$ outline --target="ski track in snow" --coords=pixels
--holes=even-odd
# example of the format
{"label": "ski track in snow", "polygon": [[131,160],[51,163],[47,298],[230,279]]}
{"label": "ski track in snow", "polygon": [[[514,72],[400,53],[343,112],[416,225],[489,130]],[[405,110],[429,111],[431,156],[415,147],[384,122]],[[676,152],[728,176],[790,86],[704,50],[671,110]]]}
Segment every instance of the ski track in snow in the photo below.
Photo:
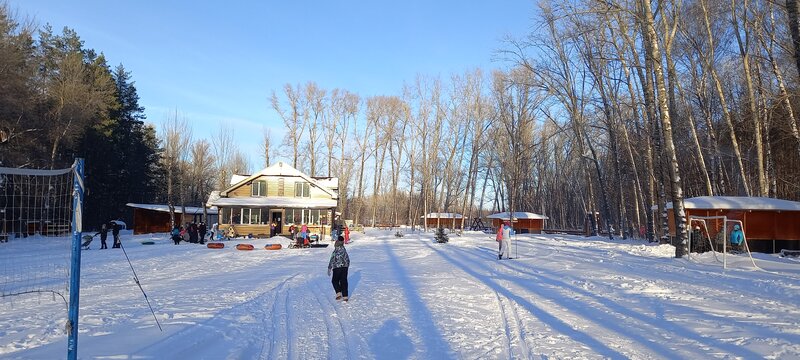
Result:
{"label": "ski track in snow", "polygon": [[[512,247],[513,260],[497,260],[495,239],[480,232],[451,237],[450,244],[435,244],[432,233],[408,232],[404,238],[395,238],[393,231],[369,230],[369,235],[355,234],[348,248],[352,262],[349,274],[350,302],[335,301],[330,278],[324,275],[331,248],[240,251],[228,249],[238,242],[253,243],[257,248],[270,240],[231,241],[224,250],[212,250],[193,245],[174,246],[162,240],[155,246],[141,246],[131,241],[127,250],[165,332],[159,332],[121,253],[113,250],[83,252],[79,355],[83,358],[205,359],[392,359],[507,358],[521,359],[674,358],[743,358],[800,359],[800,264],[760,254],[756,261],[771,271],[755,271],[745,256],[730,256],[728,271],[710,254],[693,255],[691,259],[674,259],[672,246],[562,235],[518,235]],[[37,297],[0,302],[0,359],[62,359],[66,348],[63,331],[64,304]],[[13,259],[24,264],[37,259],[27,253]],[[53,254],[43,254],[43,259],[54,259]]]}

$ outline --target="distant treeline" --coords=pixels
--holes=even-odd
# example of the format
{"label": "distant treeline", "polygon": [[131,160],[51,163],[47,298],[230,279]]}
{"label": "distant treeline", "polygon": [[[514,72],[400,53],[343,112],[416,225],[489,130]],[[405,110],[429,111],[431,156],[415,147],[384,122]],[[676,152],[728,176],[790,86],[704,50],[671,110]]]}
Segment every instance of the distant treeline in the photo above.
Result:
{"label": "distant treeline", "polygon": [[0,166],[24,168],[63,168],[71,166],[77,156],[85,159],[86,188],[84,222],[90,229],[113,218],[122,217],[128,212],[123,206],[128,202],[150,202],[159,198],[162,190],[159,161],[160,152],[155,129],[143,123],[144,115],[131,75],[121,64],[113,68],[108,65],[103,54],[87,48],[74,30],[65,28],[58,34],[49,26],[38,28],[31,24],[21,23],[7,4],[0,3]]}

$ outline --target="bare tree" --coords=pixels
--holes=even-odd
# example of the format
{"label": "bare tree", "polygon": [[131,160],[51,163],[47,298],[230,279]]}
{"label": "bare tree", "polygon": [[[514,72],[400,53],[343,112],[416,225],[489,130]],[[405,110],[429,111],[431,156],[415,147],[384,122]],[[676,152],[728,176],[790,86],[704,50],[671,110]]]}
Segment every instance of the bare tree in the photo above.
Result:
{"label": "bare tree", "polygon": [[266,128],[263,130],[262,147],[262,157],[264,161],[264,167],[270,167],[271,153],[272,149],[271,148],[272,138],[270,129]]}
{"label": "bare tree", "polygon": [[[191,141],[191,130],[185,117],[179,114],[177,109],[166,118],[162,124],[161,139],[164,149],[162,155],[162,163],[167,173],[166,179],[167,187],[167,202],[170,213],[170,227],[175,227],[175,190],[176,184],[184,184],[182,171],[185,167],[189,153],[189,148]],[[182,196],[186,192],[179,186],[178,193]]]}
{"label": "bare tree", "polygon": [[652,62],[654,71],[660,117],[666,155],[669,160],[669,172],[671,187],[671,193],[675,223],[676,239],[676,257],[681,258],[688,250],[688,237],[681,179],[673,138],[669,108],[667,102],[664,74],[661,63],[661,56],[654,24],[653,15],[649,0],[641,0],[642,22],[645,48],[648,60]]}
{"label": "bare tree", "polygon": [[286,98],[288,110],[285,111],[277,95],[273,90],[271,98],[271,105],[281,118],[287,131],[282,143],[292,149],[292,163],[294,168],[298,168],[299,148],[301,139],[303,139],[304,130],[303,121],[302,104],[302,95],[300,86],[292,87],[291,83],[284,85],[284,94]]}

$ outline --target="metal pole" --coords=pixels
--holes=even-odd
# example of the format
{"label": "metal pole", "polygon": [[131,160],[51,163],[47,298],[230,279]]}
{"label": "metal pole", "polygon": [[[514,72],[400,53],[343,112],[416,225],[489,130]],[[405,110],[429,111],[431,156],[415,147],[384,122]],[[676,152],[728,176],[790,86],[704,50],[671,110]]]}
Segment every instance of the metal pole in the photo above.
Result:
{"label": "metal pole", "polygon": [[727,222],[728,224],[727,216],[724,217],[723,230],[723,240],[722,238],[723,246],[723,270],[727,269],[727,251],[726,246],[728,238],[727,231]]}
{"label": "metal pole", "polygon": [[77,158],[73,166],[74,171],[73,192],[72,237],[71,262],[68,317],[67,325],[68,339],[68,360],[77,360],[78,330],[79,299],[80,281],[81,247],[82,221],[82,213],[84,190],[84,159]]}

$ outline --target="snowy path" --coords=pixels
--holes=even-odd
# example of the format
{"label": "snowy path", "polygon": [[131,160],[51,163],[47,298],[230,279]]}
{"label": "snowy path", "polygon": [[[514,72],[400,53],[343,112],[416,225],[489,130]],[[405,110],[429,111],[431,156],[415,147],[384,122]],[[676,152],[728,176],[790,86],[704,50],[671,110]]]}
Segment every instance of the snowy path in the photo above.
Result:
{"label": "snowy path", "polygon": [[[710,254],[674,260],[671,247],[567,236],[517,236],[516,259],[497,261],[496,244],[488,234],[468,233],[445,244],[432,243],[432,234],[409,233],[400,239],[388,231],[368,230],[368,235],[357,234],[348,249],[352,262],[349,274],[350,303],[337,302],[325,270],[331,249],[237,251],[233,249],[212,250],[189,244],[175,246],[160,238],[153,247],[137,244],[147,236],[128,237],[127,251],[165,331],[159,332],[121,252],[113,250],[83,252],[80,353],[82,358],[197,359],[303,359],[584,358],[800,358],[800,263],[760,254],[759,265],[773,272],[753,271],[742,257],[730,258],[732,269],[724,271]],[[34,297],[0,304],[0,358],[41,359],[63,358],[66,348],[60,322],[49,320],[64,310],[64,304]],[[260,248],[270,240],[245,240]]]}

